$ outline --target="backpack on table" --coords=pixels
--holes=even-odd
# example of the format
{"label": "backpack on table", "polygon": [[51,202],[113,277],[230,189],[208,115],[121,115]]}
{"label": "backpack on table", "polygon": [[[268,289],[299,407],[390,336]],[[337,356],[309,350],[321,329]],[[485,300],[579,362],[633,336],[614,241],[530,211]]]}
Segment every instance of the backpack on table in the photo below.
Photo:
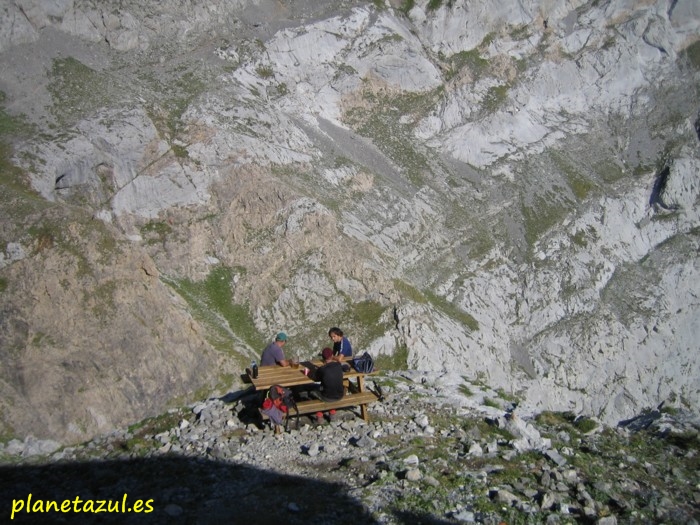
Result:
{"label": "backpack on table", "polygon": [[356,371],[362,373],[372,373],[374,370],[374,362],[372,357],[368,352],[364,352],[361,356],[357,357],[353,360],[353,365]]}

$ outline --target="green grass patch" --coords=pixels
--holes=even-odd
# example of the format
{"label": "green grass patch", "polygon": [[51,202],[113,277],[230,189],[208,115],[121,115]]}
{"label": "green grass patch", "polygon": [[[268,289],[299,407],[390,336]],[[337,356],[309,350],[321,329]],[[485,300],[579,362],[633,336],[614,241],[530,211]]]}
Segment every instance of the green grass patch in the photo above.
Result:
{"label": "green grass patch", "polygon": [[399,12],[400,11],[406,15],[408,15],[411,10],[415,7],[415,0],[404,0],[401,5],[401,7],[399,8]]}
{"label": "green grass patch", "polygon": [[512,40],[517,41],[527,40],[531,36],[531,32],[529,24],[523,24],[515,26],[509,31],[509,35]]}
{"label": "green grass patch", "polygon": [[84,291],[84,300],[87,304],[88,301],[93,302],[93,306],[92,310],[94,317],[103,322],[105,322],[112,318],[117,308],[116,304],[114,300],[114,296],[119,284],[117,281],[107,281],[93,288]]}
{"label": "green grass patch", "polygon": [[421,291],[402,280],[396,279],[393,282],[395,288],[400,295],[407,300],[419,304],[430,304],[450,317],[458,321],[472,331],[477,331],[479,327],[478,323],[469,313],[465,312],[455,305],[451,303],[444,298],[428,290]]}
{"label": "green grass patch", "polygon": [[[328,335],[328,330],[334,326],[340,327],[351,342],[354,354],[362,353],[368,344],[387,333],[393,327],[389,308],[375,301],[365,301],[346,305],[344,309],[313,322],[309,321],[303,324],[303,328],[292,337],[284,349],[292,355],[299,354],[300,358],[305,358],[318,355],[324,347],[333,345]],[[389,368],[386,363],[380,368]]]}
{"label": "green grass patch", "polygon": [[463,51],[453,54],[448,60],[451,72],[448,76],[448,80],[464,69],[467,68],[474,78],[479,78],[483,76],[488,72],[489,66],[489,60],[482,58],[478,49],[473,49],[468,51]]}
{"label": "green grass patch", "polygon": [[184,159],[189,157],[188,149],[184,146],[174,144],[170,146],[173,153],[177,158]]}
{"label": "green grass patch", "polygon": [[[14,164],[12,160],[12,148],[8,143],[0,142],[0,187],[2,190],[0,193],[0,203],[2,203],[6,213],[11,211],[14,215],[19,211],[27,211],[21,215],[30,214],[36,208],[31,203],[35,204],[38,200],[36,194],[30,189],[28,180],[23,169]],[[30,209],[26,209],[28,204]]]}
{"label": "green grass patch", "polygon": [[181,147],[172,144],[173,140],[180,137],[184,132],[188,122],[183,121],[183,116],[195,100],[208,89],[208,78],[199,71],[195,72],[191,71],[177,71],[173,80],[169,82],[158,80],[154,77],[145,77],[154,93],[148,110],[149,116],[161,135],[170,143],[173,153],[180,158],[184,158],[186,151],[182,151]]}
{"label": "green grass patch", "polygon": [[442,0],[429,0],[428,4],[427,5],[427,10],[431,11],[433,10],[437,10],[442,4]]}
{"label": "green grass patch", "polygon": [[166,221],[156,221],[152,220],[140,227],[140,234],[147,242],[149,244],[163,243],[172,232],[171,226]]}
{"label": "green grass patch", "polygon": [[408,365],[408,348],[404,343],[396,347],[392,355],[381,354],[377,356],[374,356],[375,366],[379,371],[388,370],[405,370]]}
{"label": "green grass patch", "polygon": [[[490,423],[483,419],[479,419],[475,420],[468,420],[463,426],[467,429],[474,426],[476,427],[481,437],[486,441],[488,441],[494,438],[498,439],[499,438],[508,441],[515,439],[515,436],[507,430]],[[499,403],[495,408],[501,408]]]}
{"label": "green grass patch", "polygon": [[433,293],[432,291],[426,291],[425,295],[433,305],[445,313],[452,318],[456,320],[473,332],[479,330],[479,325],[477,320],[468,313],[452,303],[448,301],[443,297]]}
{"label": "green grass patch", "polygon": [[256,72],[261,78],[266,79],[268,79],[274,76],[274,71],[272,67],[270,66],[264,65],[260,65],[256,68]]}
{"label": "green grass patch", "polygon": [[235,352],[236,337],[255,350],[262,349],[266,340],[255,327],[252,317],[246,305],[234,304],[232,300],[233,274],[243,270],[220,266],[212,270],[205,280],[200,281],[162,279],[173,288],[190,304],[192,315],[207,328],[207,340],[216,348],[226,354],[236,356],[247,355],[243,352]]}
{"label": "green grass patch", "polygon": [[574,234],[570,236],[571,240],[574,244],[583,248],[587,247],[589,241],[596,241],[598,236],[596,230],[591,225],[587,229],[577,230]]}
{"label": "green grass patch", "polygon": [[507,98],[508,91],[510,88],[510,84],[500,84],[502,85],[493,86],[488,89],[483,101],[483,106],[487,112],[494,113],[503,105]]}
{"label": "green grass patch", "polygon": [[531,206],[522,205],[522,213],[525,230],[525,238],[529,246],[533,246],[538,239],[551,228],[561,222],[566,216],[568,209],[563,203],[559,202],[560,195],[554,191],[550,190],[535,195]]}
{"label": "green grass patch", "polygon": [[562,174],[573,194],[579,200],[583,200],[588,197],[591,192],[595,187],[594,183],[583,173],[562,153],[558,151],[550,151],[549,155],[558,170]]}
{"label": "green grass patch", "polygon": [[401,297],[409,301],[420,304],[427,304],[428,301],[425,295],[419,290],[405,281],[398,279],[394,279],[393,282],[394,287]]}
{"label": "green grass patch", "polygon": [[470,387],[466,384],[462,384],[458,386],[458,391],[464,395],[469,397],[473,396],[473,392]]}
{"label": "green grass patch", "polygon": [[[424,184],[425,174],[431,172],[427,151],[419,150],[413,140],[413,123],[418,121],[430,113],[436,104],[440,93],[438,89],[428,93],[414,93],[388,94],[365,89],[362,95],[369,106],[355,107],[346,112],[344,121],[355,131],[361,135],[372,139],[375,145],[401,169],[409,182],[418,187]],[[410,124],[401,120],[408,116]]]}
{"label": "green grass patch", "polygon": [[502,409],[503,408],[501,404],[496,400],[492,398],[484,398],[482,403],[486,406],[498,409]]}
{"label": "green grass patch", "polygon": [[128,427],[128,434],[131,434],[126,440],[116,444],[122,451],[132,451],[156,446],[160,446],[160,442],[154,442],[152,436],[165,432],[177,427],[180,421],[188,415],[188,410],[181,408],[175,410],[171,410],[157,416],[147,418],[135,423]]}
{"label": "green grass patch", "polygon": [[[5,215],[5,226],[3,231],[0,235],[0,241],[6,242],[16,239],[25,232],[25,225],[28,217],[53,206],[42,198],[31,188],[27,174],[24,169],[15,164],[13,157],[13,142],[29,135],[34,130],[23,118],[10,116],[4,109],[0,107],[0,207]],[[5,94],[0,91],[0,103],[4,103],[6,99]]]}
{"label": "green grass patch", "polygon": [[617,182],[625,177],[625,173],[621,167],[616,163],[610,160],[603,160],[593,164],[593,169],[604,182],[609,183]]}
{"label": "green grass patch", "polygon": [[[12,137],[25,136],[34,131],[34,126],[28,123],[25,117],[22,116],[18,117],[12,116],[7,113],[4,107],[0,107],[0,136],[7,136]],[[6,99],[6,94],[0,90],[0,105],[4,106]]]}
{"label": "green grass patch", "polygon": [[683,50],[682,55],[695,70],[700,70],[700,39]]}
{"label": "green grass patch", "polygon": [[575,420],[574,423],[575,428],[584,434],[590,432],[598,427],[598,424],[594,420],[587,417],[580,417]]}
{"label": "green grass patch", "polygon": [[548,428],[556,430],[563,430],[577,434],[586,434],[599,426],[593,419],[586,417],[578,417],[570,412],[561,412],[545,411],[535,416],[535,421],[544,428]]}
{"label": "green grass patch", "polygon": [[499,388],[496,392],[499,398],[509,402],[515,402],[519,401],[518,397],[513,394],[506,392],[503,388]]}
{"label": "green grass patch", "polygon": [[35,254],[47,250],[54,248],[58,239],[61,239],[61,231],[56,225],[47,223],[37,223],[28,228],[27,232],[35,241]]}
{"label": "green grass patch", "polygon": [[49,77],[50,81],[48,89],[53,101],[51,112],[58,124],[63,126],[70,125],[106,106],[113,107],[117,106],[124,93],[128,91],[124,86],[119,86],[119,82],[105,74],[96,71],[73,57],[54,59]]}

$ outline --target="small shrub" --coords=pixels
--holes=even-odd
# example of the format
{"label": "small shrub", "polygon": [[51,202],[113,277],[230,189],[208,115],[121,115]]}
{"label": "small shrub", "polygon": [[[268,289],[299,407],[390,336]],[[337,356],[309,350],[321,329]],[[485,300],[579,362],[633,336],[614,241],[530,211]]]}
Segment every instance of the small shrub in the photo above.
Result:
{"label": "small shrub", "polygon": [[189,156],[187,148],[184,146],[173,144],[171,148],[175,157],[180,158],[188,158]]}
{"label": "small shrub", "polygon": [[464,394],[466,396],[472,396],[474,392],[470,389],[468,385],[462,384],[463,385],[459,385],[458,389],[460,393]]}
{"label": "small shrub", "polygon": [[272,67],[270,66],[265,66],[261,65],[256,68],[256,72],[261,78],[266,79],[270,78],[274,76],[274,71]]}
{"label": "small shrub", "polygon": [[486,406],[494,408],[501,409],[502,407],[500,403],[492,398],[484,398],[483,403]]}
{"label": "small shrub", "polygon": [[415,6],[415,0],[404,0],[404,1],[399,10],[405,14],[408,15],[408,14]]}
{"label": "small shrub", "polygon": [[510,86],[506,84],[495,86],[493,86],[488,89],[484,99],[484,108],[490,113],[494,112],[506,101],[508,92]]}
{"label": "small shrub", "polygon": [[514,395],[506,392],[501,388],[497,389],[497,394],[499,398],[509,402],[517,402],[518,398]]}
{"label": "small shrub", "polygon": [[489,61],[481,57],[479,52],[476,48],[472,50],[459,52],[453,55],[449,60],[453,71],[456,72],[465,67],[468,67],[473,76],[477,78],[483,75],[486,71],[489,65]]}
{"label": "small shrub", "polygon": [[566,420],[561,413],[550,411],[545,411],[540,413],[535,416],[535,421],[539,424],[550,427],[557,428],[565,424],[566,424]]}
{"label": "small shrub", "polygon": [[165,241],[166,237],[172,232],[172,229],[168,223],[163,221],[150,221],[140,228],[141,235],[151,244]]}
{"label": "small shrub", "polygon": [[599,426],[594,420],[585,417],[581,417],[576,420],[574,425],[576,429],[585,434],[593,430]]}

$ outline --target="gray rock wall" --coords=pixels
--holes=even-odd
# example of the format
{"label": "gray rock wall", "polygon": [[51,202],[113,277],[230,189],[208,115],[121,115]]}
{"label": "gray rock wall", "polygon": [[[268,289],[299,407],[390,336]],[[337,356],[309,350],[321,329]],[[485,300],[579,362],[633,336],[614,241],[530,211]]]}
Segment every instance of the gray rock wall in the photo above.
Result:
{"label": "gray rock wall", "polygon": [[[3,410],[7,432],[33,432],[50,407],[56,414],[47,435],[79,436],[127,419],[140,409],[155,410],[196,387],[210,385],[259,351],[258,344],[280,328],[290,332],[300,354],[315,353],[330,325],[346,326],[357,348],[388,356],[407,350],[407,366],[435,373],[461,373],[523,396],[523,408],[580,410],[612,423],[666,399],[688,406],[698,406],[697,298],[698,154],[698,11],[693,1],[643,3],[529,2],[451,2],[432,10],[424,0],[405,13],[395,7],[348,2],[210,2],[201,7],[184,3],[10,2],[1,13],[0,62],[7,73],[0,81],[7,118],[25,121],[32,131],[13,134],[14,163],[23,169],[35,195],[1,201],[9,216],[2,238],[0,270],[7,284],[2,296],[13,357],[2,386],[14,401]],[[56,282],[47,277],[82,260],[93,249],[75,233],[67,244],[42,246],[41,224],[71,223],[70,210],[80,210],[79,232],[103,228],[120,249]],[[203,313],[174,294],[167,283],[204,282],[218,267],[231,270],[232,280],[217,291],[247,314],[218,312],[201,325],[189,318]],[[91,386],[74,387],[62,379],[66,354],[75,355],[73,377]],[[56,358],[38,357],[49,326]],[[68,329],[54,303],[71,304]],[[93,323],[96,307],[116,323]],[[76,396],[100,398],[96,405],[68,402]],[[27,383],[26,365],[45,371]],[[129,259],[149,261],[146,276]],[[115,351],[119,367],[101,360]],[[201,309],[212,312],[222,305],[205,302]],[[55,288],[52,299],[44,298],[42,287]],[[26,203],[47,203],[27,213]],[[55,398],[67,398],[56,411]]]}

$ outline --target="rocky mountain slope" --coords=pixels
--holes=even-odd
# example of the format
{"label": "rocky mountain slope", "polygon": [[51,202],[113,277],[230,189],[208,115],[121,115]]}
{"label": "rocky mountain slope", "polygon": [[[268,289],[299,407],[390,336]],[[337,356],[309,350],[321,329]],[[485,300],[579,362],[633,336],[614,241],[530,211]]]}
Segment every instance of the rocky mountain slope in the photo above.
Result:
{"label": "rocky mountain slope", "polygon": [[[374,376],[375,385],[382,385],[384,400],[371,404],[368,424],[350,411],[338,411],[333,421],[313,426],[307,416],[292,421],[287,432],[275,435],[269,427],[259,427],[252,417],[256,393],[239,391],[200,401],[93,439],[78,446],[57,449],[46,441],[12,441],[0,449],[6,465],[0,467],[0,512],[18,523],[60,523],[74,519],[84,523],[235,523],[427,524],[572,523],[607,525],[627,523],[698,523],[700,499],[697,416],[673,409],[652,410],[612,428],[602,428],[589,418],[546,412],[527,422],[520,418],[513,398],[474,383],[455,392],[444,380],[432,381],[428,374],[407,371]],[[70,501],[68,513],[32,511],[31,502]],[[116,511],[94,512],[101,501]]]}
{"label": "rocky mountain slope", "polygon": [[411,368],[440,376],[448,371],[519,396],[522,411],[565,410],[613,423],[661,403],[696,410],[700,402],[698,335],[698,256],[700,8],[693,0],[630,2],[622,0],[333,2],[296,0],[120,2],[11,0],[0,9],[1,174],[0,329],[0,433],[6,438],[30,435],[72,443],[212,391],[226,391],[275,330],[284,329],[292,336],[287,350],[306,356],[318,352],[331,325],[343,326],[357,348],[375,353],[384,368]]}

